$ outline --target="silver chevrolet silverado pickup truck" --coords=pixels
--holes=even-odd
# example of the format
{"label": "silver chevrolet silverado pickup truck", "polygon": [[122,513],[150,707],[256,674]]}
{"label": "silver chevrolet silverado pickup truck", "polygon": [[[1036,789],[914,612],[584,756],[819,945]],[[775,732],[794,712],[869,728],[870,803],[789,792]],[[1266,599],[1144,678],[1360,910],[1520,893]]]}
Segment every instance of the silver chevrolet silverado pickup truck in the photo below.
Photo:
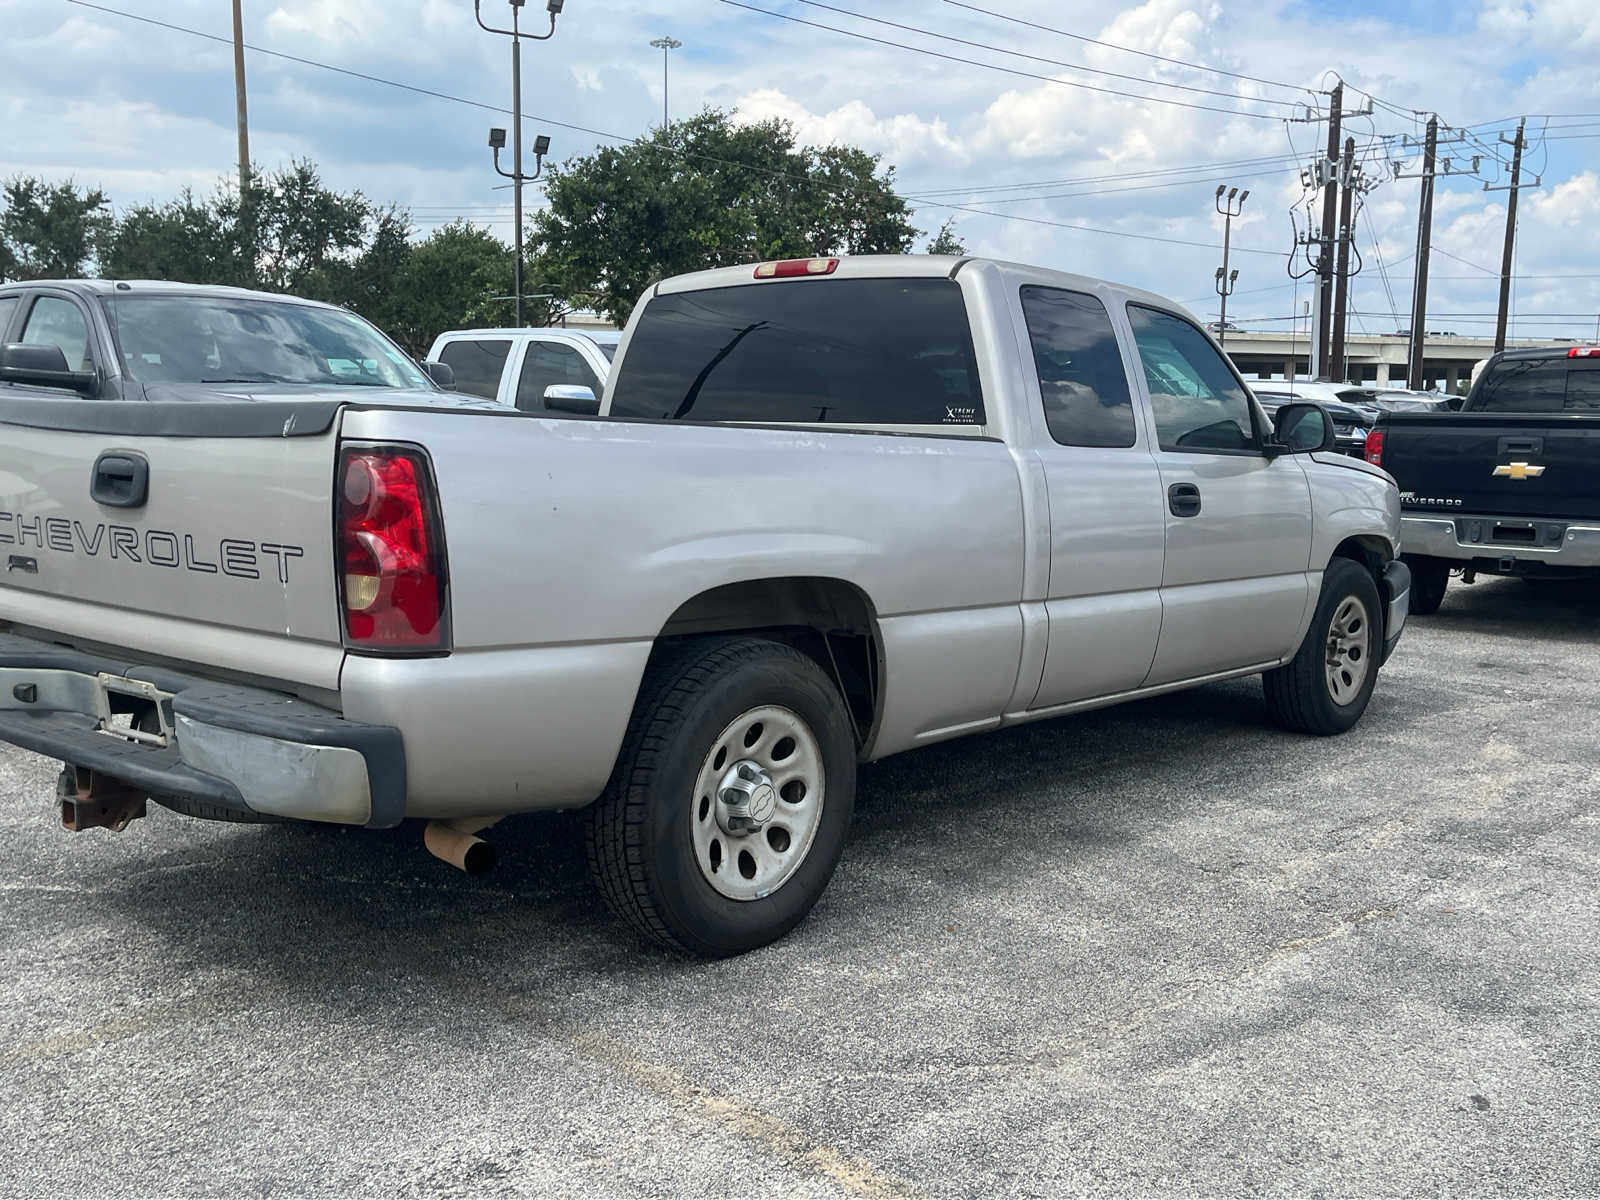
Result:
{"label": "silver chevrolet silverado pickup truck", "polygon": [[1262,674],[1270,714],[1307,734],[1338,734],[1358,721],[1405,620],[1410,576],[1397,556],[1400,503],[1382,470],[1333,452],[1332,424],[1316,405],[1284,404],[1271,426],[1225,357],[1185,311],[1160,297],[1087,278],[978,258],[867,257],[766,263],[672,279],[653,286],[634,311],[595,416],[455,404],[371,327],[343,311],[272,296],[154,284],[23,284],[0,290],[0,738],[63,761],[60,800],[67,827],[126,825],[151,800],[198,817],[319,820],[380,828],[423,817],[430,849],[469,869],[491,856],[477,834],[505,813],[585,807],[592,873],[612,906],[643,933],[691,953],[734,954],[783,936],[816,903],[840,857],[853,809],[856,764],[932,742],[1238,676]]}

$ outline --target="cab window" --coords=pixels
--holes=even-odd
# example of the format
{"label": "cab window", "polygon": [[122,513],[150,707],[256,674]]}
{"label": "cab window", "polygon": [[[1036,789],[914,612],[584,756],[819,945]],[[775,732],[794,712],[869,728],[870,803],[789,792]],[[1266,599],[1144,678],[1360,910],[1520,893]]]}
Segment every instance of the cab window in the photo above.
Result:
{"label": "cab window", "polygon": [[1092,295],[1031,285],[1021,289],[1021,298],[1038,376],[1047,425],[1053,440],[1062,445],[1085,447],[1132,447],[1135,443],[1135,426],[1128,380],[1109,316],[1102,302]]}
{"label": "cab window", "polygon": [[1227,363],[1196,326],[1172,314],[1138,305],[1127,306],[1151,400],[1160,448],[1170,452],[1250,452],[1258,449],[1248,393]]}
{"label": "cab window", "polygon": [[69,370],[92,370],[94,365],[89,349],[89,334],[87,322],[81,310],[67,299],[44,295],[35,301],[27,319],[20,341],[29,344],[58,346],[62,351]]}
{"label": "cab window", "polygon": [[565,343],[534,341],[529,343],[525,354],[515,402],[518,409],[525,411],[545,411],[544,393],[547,387],[557,385],[589,387],[598,398],[602,390],[599,379],[578,350]]}
{"label": "cab window", "polygon": [[439,359],[453,369],[457,391],[493,400],[498,398],[502,372],[511,347],[511,341],[506,338],[492,339],[463,339],[452,341],[442,348]]}

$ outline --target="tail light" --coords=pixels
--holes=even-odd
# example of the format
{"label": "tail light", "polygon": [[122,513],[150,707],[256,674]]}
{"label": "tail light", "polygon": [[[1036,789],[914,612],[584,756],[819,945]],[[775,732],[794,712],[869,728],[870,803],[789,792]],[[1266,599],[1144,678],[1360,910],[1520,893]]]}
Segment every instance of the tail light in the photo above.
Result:
{"label": "tail light", "polygon": [[446,649],[448,628],[444,548],[431,474],[425,455],[418,449],[382,446],[345,448],[341,458],[338,521],[341,596],[347,643],[353,647],[410,652]]}
{"label": "tail light", "polygon": [[1366,461],[1374,465],[1382,466],[1382,458],[1385,436],[1383,429],[1374,429],[1368,433],[1365,441],[1363,454]]}
{"label": "tail light", "polygon": [[1600,347],[1573,347],[1568,350],[1567,358],[1581,358],[1600,357]]}

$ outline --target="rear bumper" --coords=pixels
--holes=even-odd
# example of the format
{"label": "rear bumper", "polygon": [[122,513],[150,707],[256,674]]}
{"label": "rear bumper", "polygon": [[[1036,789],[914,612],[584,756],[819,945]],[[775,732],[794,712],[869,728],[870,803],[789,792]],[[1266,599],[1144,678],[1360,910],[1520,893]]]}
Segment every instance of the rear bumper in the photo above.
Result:
{"label": "rear bumper", "polygon": [[1394,559],[1385,566],[1381,581],[1381,588],[1385,605],[1384,644],[1382,661],[1387,662],[1397,645],[1403,631],[1409,611],[1409,595],[1411,587],[1411,573],[1409,568],[1402,560]]}
{"label": "rear bumper", "polygon": [[[404,815],[406,789],[405,746],[397,728],[346,721],[340,714],[285,694],[208,680],[160,668],[110,660],[12,634],[0,634],[0,740],[94,771],[155,796],[199,800],[242,812],[374,827],[397,825]],[[143,741],[105,730],[110,712],[161,705],[165,736]]]}
{"label": "rear bumper", "polygon": [[[1511,518],[1461,514],[1444,517],[1403,516],[1401,523],[1402,552],[1446,559],[1465,564],[1477,562],[1483,570],[1539,565],[1559,569],[1600,567],[1600,525],[1565,522],[1557,518]],[[1504,533],[1527,529],[1533,534],[1530,541],[1505,540]]]}

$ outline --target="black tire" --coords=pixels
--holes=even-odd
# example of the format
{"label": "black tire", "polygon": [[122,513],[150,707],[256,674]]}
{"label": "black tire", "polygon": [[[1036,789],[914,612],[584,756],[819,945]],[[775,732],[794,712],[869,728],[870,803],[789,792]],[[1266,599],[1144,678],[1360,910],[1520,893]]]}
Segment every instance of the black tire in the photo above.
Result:
{"label": "black tire", "polygon": [[[1321,736],[1343,733],[1356,724],[1368,704],[1382,657],[1383,626],[1378,588],[1371,574],[1360,564],[1345,558],[1333,558],[1324,574],[1321,594],[1310,627],[1293,661],[1262,676],[1267,706],[1276,721],[1290,730]],[[1354,597],[1365,606],[1368,626],[1366,675],[1359,689],[1347,704],[1336,702],[1328,680],[1328,643],[1334,615],[1346,599]]]}
{"label": "black tire", "polygon": [[1411,590],[1409,596],[1409,612],[1413,615],[1430,615],[1437,612],[1446,593],[1451,568],[1449,560],[1430,556],[1405,555],[1404,560],[1412,572]]}
{"label": "black tire", "polygon": [[[854,734],[842,700],[832,681],[814,661],[787,645],[749,635],[699,639],[658,653],[647,673],[606,793],[588,809],[585,842],[592,875],[611,908],[646,937],[678,951],[714,958],[742,953],[779,939],[800,923],[824,891],[839,860],[853,813],[856,757]],[[763,705],[781,706],[802,719],[820,750],[824,783],[822,808],[811,844],[791,876],[760,899],[732,900],[710,885],[695,854],[692,825],[697,780],[723,731],[739,716]]]}

